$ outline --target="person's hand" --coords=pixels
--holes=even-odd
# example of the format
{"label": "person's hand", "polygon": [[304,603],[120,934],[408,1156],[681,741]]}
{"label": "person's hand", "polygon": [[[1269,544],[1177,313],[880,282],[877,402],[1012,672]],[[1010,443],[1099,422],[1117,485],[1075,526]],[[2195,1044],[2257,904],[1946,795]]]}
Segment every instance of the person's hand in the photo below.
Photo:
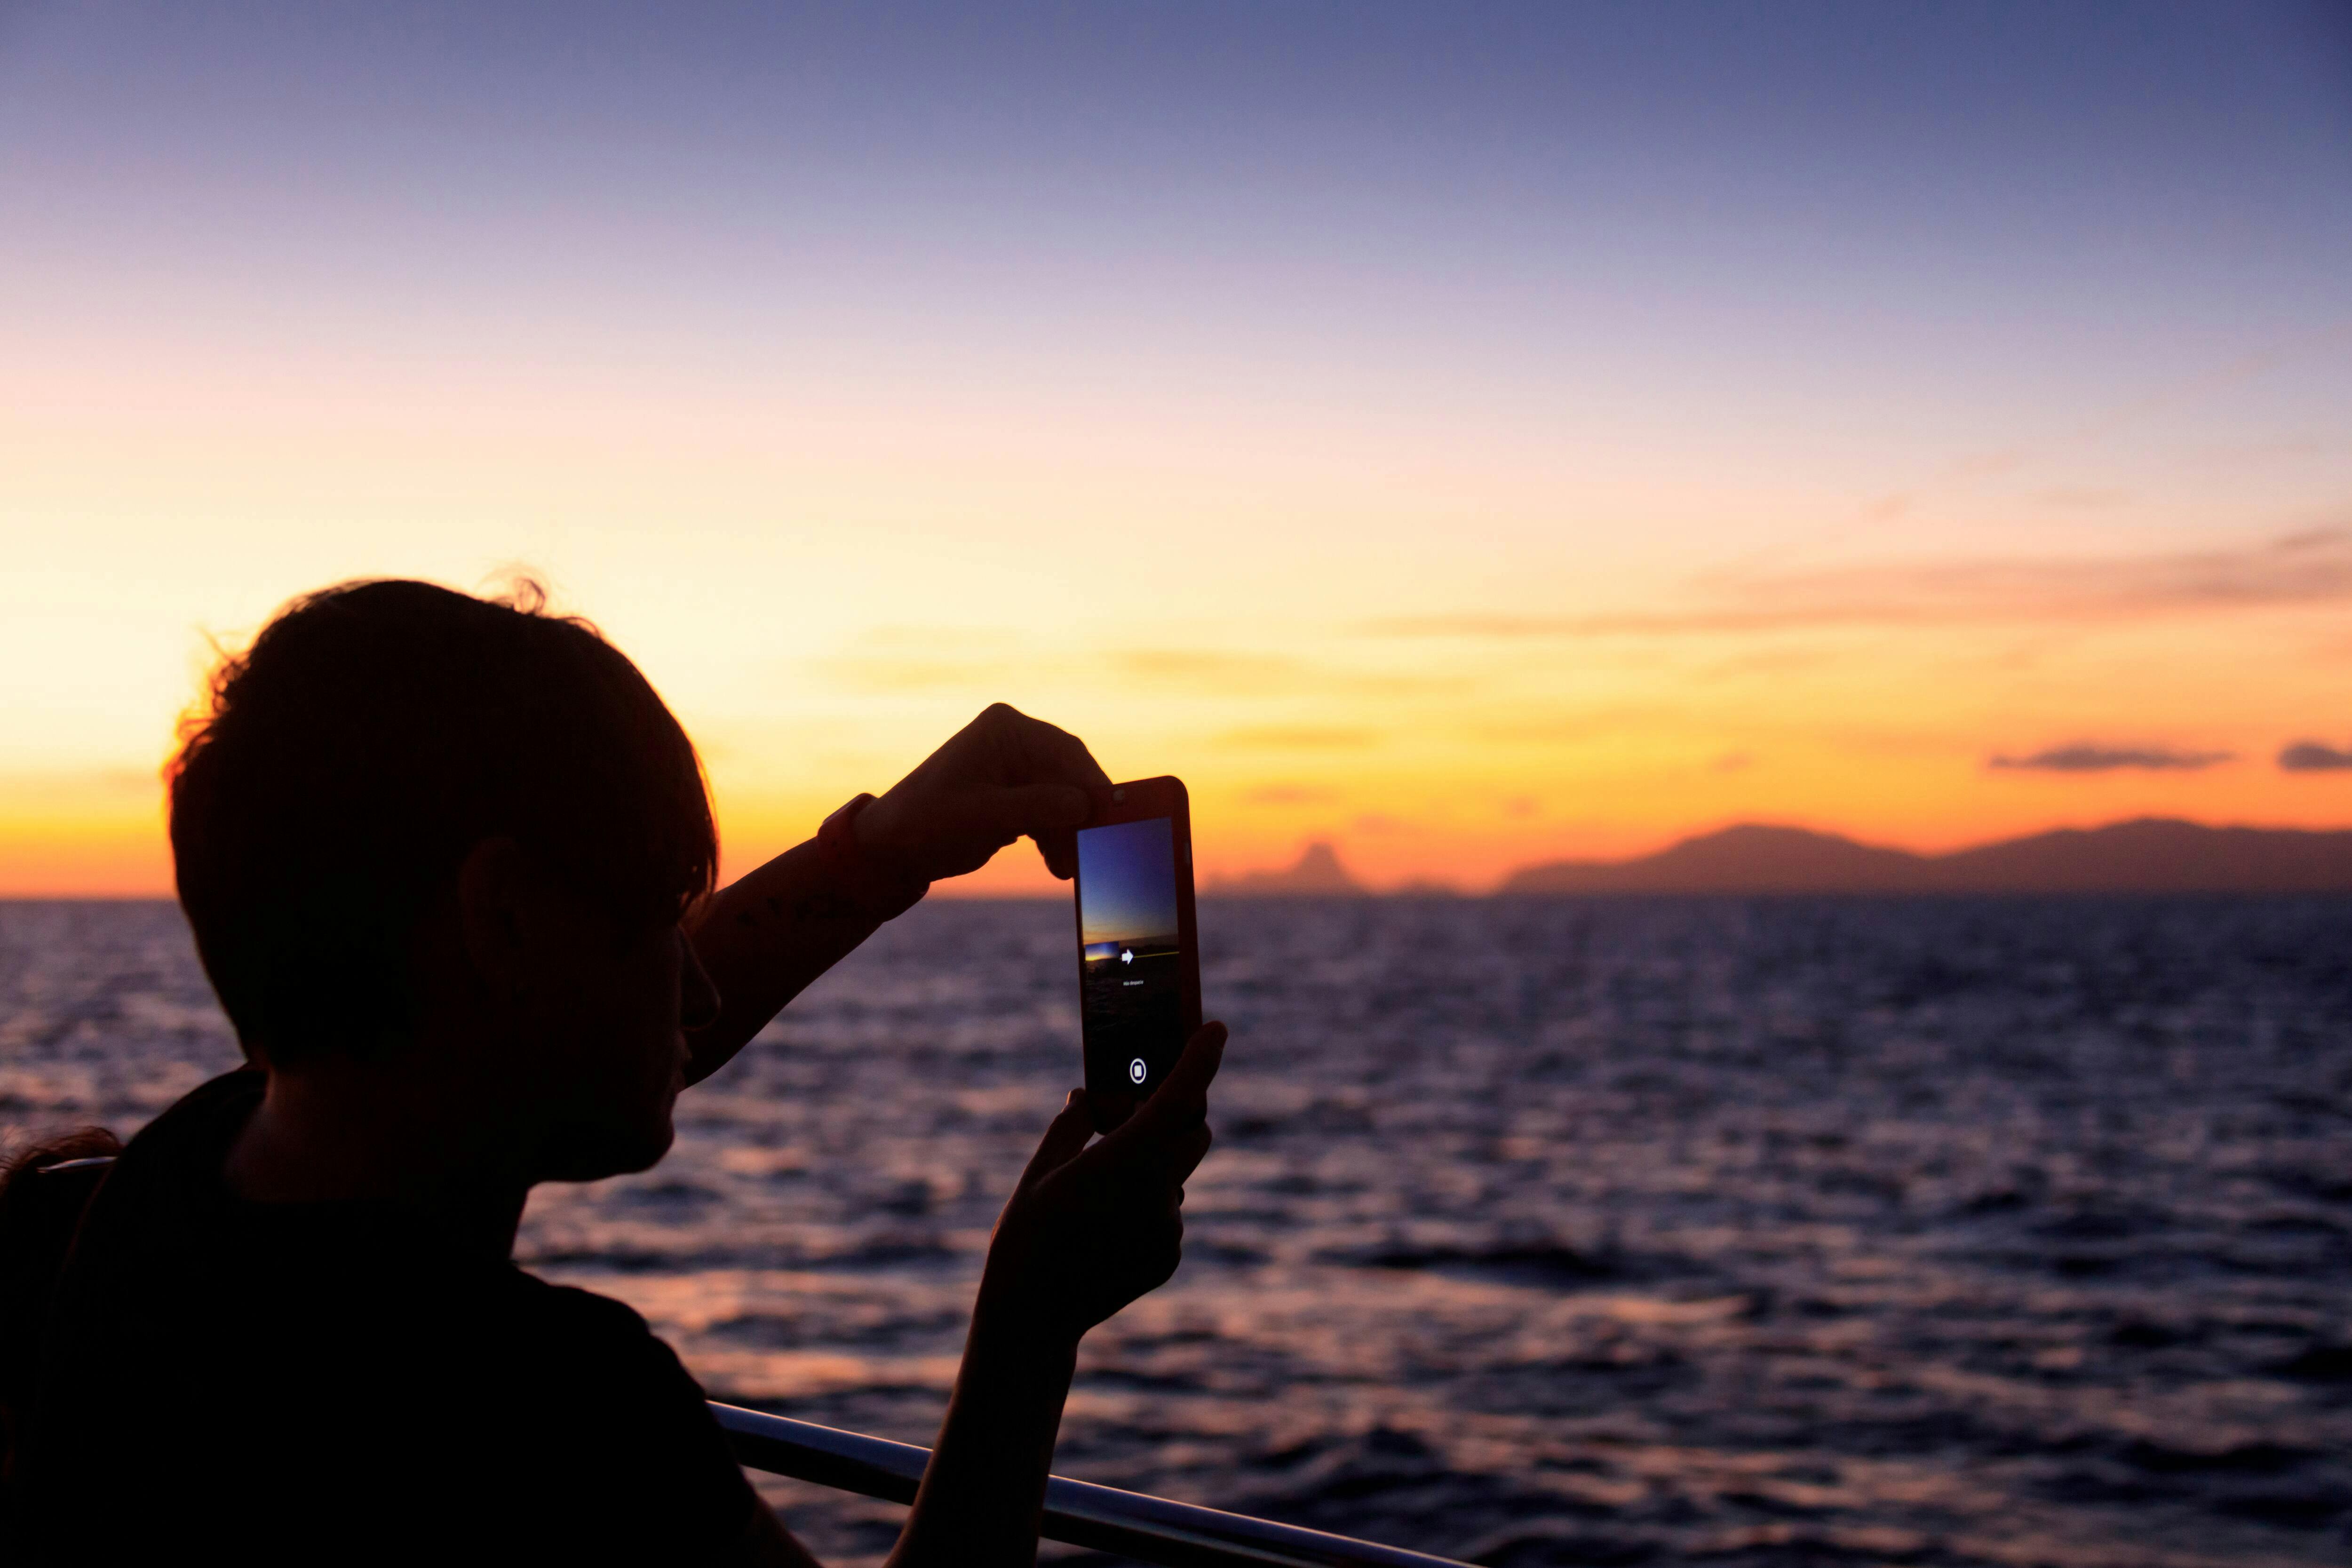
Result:
{"label": "person's hand", "polygon": [[862,848],[898,859],[919,880],[934,881],[976,870],[997,851],[1024,834],[1034,838],[1054,875],[1067,880],[1076,871],[1075,831],[1090,815],[1089,786],[1108,786],[1110,780],[1080,741],[1067,732],[999,703],[992,705],[856,817],[854,829]]}
{"label": "person's hand", "polygon": [[1212,1140],[1205,1118],[1207,1089],[1221,1062],[1227,1033],[1223,1024],[1210,1022],[1193,1035],[1163,1085],[1115,1131],[1087,1147],[1093,1127],[1084,1091],[1074,1089],[1027,1166],[994,1231],[975,1314],[976,1331],[1019,1338],[1040,1349],[1067,1351],[1088,1330],[1171,1278],[1181,1258],[1182,1184],[1207,1152]]}

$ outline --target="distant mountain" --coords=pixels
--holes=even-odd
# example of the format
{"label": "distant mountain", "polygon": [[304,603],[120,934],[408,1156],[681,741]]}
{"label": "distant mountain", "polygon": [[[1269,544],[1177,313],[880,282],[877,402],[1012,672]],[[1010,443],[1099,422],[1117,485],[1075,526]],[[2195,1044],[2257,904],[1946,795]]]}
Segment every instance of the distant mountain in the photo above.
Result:
{"label": "distant mountain", "polygon": [[2208,826],[2177,819],[2145,818],[2087,830],[2064,829],[1956,852],[1931,861],[1939,886],[1963,890],[2094,891],[2352,891],[2352,832]]}
{"label": "distant mountain", "polygon": [[2183,820],[2147,818],[2091,829],[2065,829],[1930,857],[1795,828],[1745,824],[1683,841],[1657,854],[1624,861],[1559,861],[1521,868],[1505,880],[1505,894],[1698,893],[2159,892],[2352,891],[2352,832],[2207,826]]}
{"label": "distant mountain", "polygon": [[1680,842],[1654,855],[1626,861],[1560,861],[1520,869],[1506,880],[1501,891],[1559,893],[1743,891],[1816,892],[1902,890],[1916,886],[1924,860],[1909,852],[1865,846],[1843,837],[1789,827],[1743,825]]}
{"label": "distant mountain", "polygon": [[1202,891],[1205,895],[1226,897],[1303,897],[1360,896],[1368,891],[1344,869],[1331,843],[1319,840],[1307,845],[1296,863],[1286,869],[1253,871],[1233,879],[1212,877]]}

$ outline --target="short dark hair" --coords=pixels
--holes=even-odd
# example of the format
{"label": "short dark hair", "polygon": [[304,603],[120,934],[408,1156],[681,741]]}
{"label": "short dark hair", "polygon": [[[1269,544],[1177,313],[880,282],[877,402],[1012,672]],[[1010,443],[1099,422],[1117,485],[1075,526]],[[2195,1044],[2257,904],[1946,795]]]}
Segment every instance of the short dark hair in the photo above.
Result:
{"label": "short dark hair", "polygon": [[167,772],[178,891],[208,975],[241,1040],[277,1065],[410,1037],[418,1019],[411,946],[419,923],[476,843],[504,835],[631,931],[677,919],[714,883],[718,844],[700,763],[688,737],[643,675],[587,621],[546,614],[544,592],[527,581],[504,599],[481,599],[421,582],[375,580],[330,586],[285,605],[243,654],[224,657]]}

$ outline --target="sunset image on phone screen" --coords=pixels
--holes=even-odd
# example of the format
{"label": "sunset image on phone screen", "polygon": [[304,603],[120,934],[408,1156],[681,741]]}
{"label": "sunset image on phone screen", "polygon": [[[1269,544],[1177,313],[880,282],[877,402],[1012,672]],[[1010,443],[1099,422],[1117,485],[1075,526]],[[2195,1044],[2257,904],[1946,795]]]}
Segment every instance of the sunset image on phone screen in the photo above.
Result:
{"label": "sunset image on phone screen", "polygon": [[1174,839],[1171,818],[1153,817],[1086,829],[1077,835],[1083,1025],[1087,1053],[1101,1072],[1098,1081],[1125,1082],[1142,1094],[1155,1087],[1182,1044],[1181,949]]}

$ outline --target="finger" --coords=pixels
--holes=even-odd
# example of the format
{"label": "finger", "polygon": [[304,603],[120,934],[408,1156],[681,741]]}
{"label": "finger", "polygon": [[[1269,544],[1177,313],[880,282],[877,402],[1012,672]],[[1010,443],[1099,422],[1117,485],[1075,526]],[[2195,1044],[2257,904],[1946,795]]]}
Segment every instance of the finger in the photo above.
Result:
{"label": "finger", "polygon": [[1181,1260],[1184,1226],[1181,1209],[1172,1205],[1130,1218],[1122,1247],[1129,1267],[1134,1269],[1140,1293],[1156,1288],[1171,1277]]}
{"label": "finger", "polygon": [[1203,1023],[1190,1037],[1171,1073],[1145,1107],[1167,1102],[1170,1123],[1178,1124],[1205,1114],[1207,1090],[1220,1069],[1229,1031],[1220,1020]]}
{"label": "finger", "polygon": [[1213,1142],[1213,1132],[1203,1121],[1177,1140],[1171,1152],[1167,1177],[1177,1184],[1177,1203],[1181,1205],[1182,1199],[1182,1183],[1197,1169]]}
{"label": "finger", "polygon": [[1107,787],[1113,782],[1078,738],[1058,727],[1007,708],[1007,732],[1015,774],[1025,782],[1067,784],[1080,788]]}
{"label": "finger", "polygon": [[1047,1128],[1020,1180],[1024,1187],[1069,1162],[1083,1151],[1094,1130],[1082,1089],[1071,1089],[1063,1108]]}
{"label": "finger", "polygon": [[1128,1151],[1158,1143],[1202,1124],[1206,1110],[1206,1092],[1221,1064],[1228,1032],[1221,1021],[1205,1023],[1188,1041],[1177,1063],[1162,1084],[1122,1126],[1104,1140],[1099,1157],[1107,1162],[1129,1158]]}
{"label": "finger", "polygon": [[1091,811],[1091,801],[1084,789],[1070,784],[1045,783],[975,790],[966,803],[964,815],[974,828],[1004,844],[1024,834],[1043,839],[1058,834],[1066,837],[1086,821]]}
{"label": "finger", "polygon": [[1132,1094],[1122,1090],[1109,1089],[1097,1091],[1087,1091],[1086,1097],[1096,1123],[1097,1131],[1107,1133],[1124,1124],[1132,1114],[1138,1101]]}
{"label": "finger", "polygon": [[1172,1210],[1160,1244],[1160,1258],[1153,1272],[1157,1276],[1152,1288],[1163,1285],[1175,1274],[1181,1259],[1183,1225],[1181,1211]]}
{"label": "finger", "polygon": [[1147,1161],[1139,1157],[1131,1179],[1157,1190],[1171,1193],[1171,1203],[1181,1208],[1184,1194],[1183,1183],[1196,1171],[1213,1143],[1213,1132],[1203,1121],[1159,1147],[1156,1158]]}
{"label": "finger", "polygon": [[1076,830],[1061,829],[1032,836],[1050,873],[1060,879],[1068,880],[1075,877],[1076,868]]}

